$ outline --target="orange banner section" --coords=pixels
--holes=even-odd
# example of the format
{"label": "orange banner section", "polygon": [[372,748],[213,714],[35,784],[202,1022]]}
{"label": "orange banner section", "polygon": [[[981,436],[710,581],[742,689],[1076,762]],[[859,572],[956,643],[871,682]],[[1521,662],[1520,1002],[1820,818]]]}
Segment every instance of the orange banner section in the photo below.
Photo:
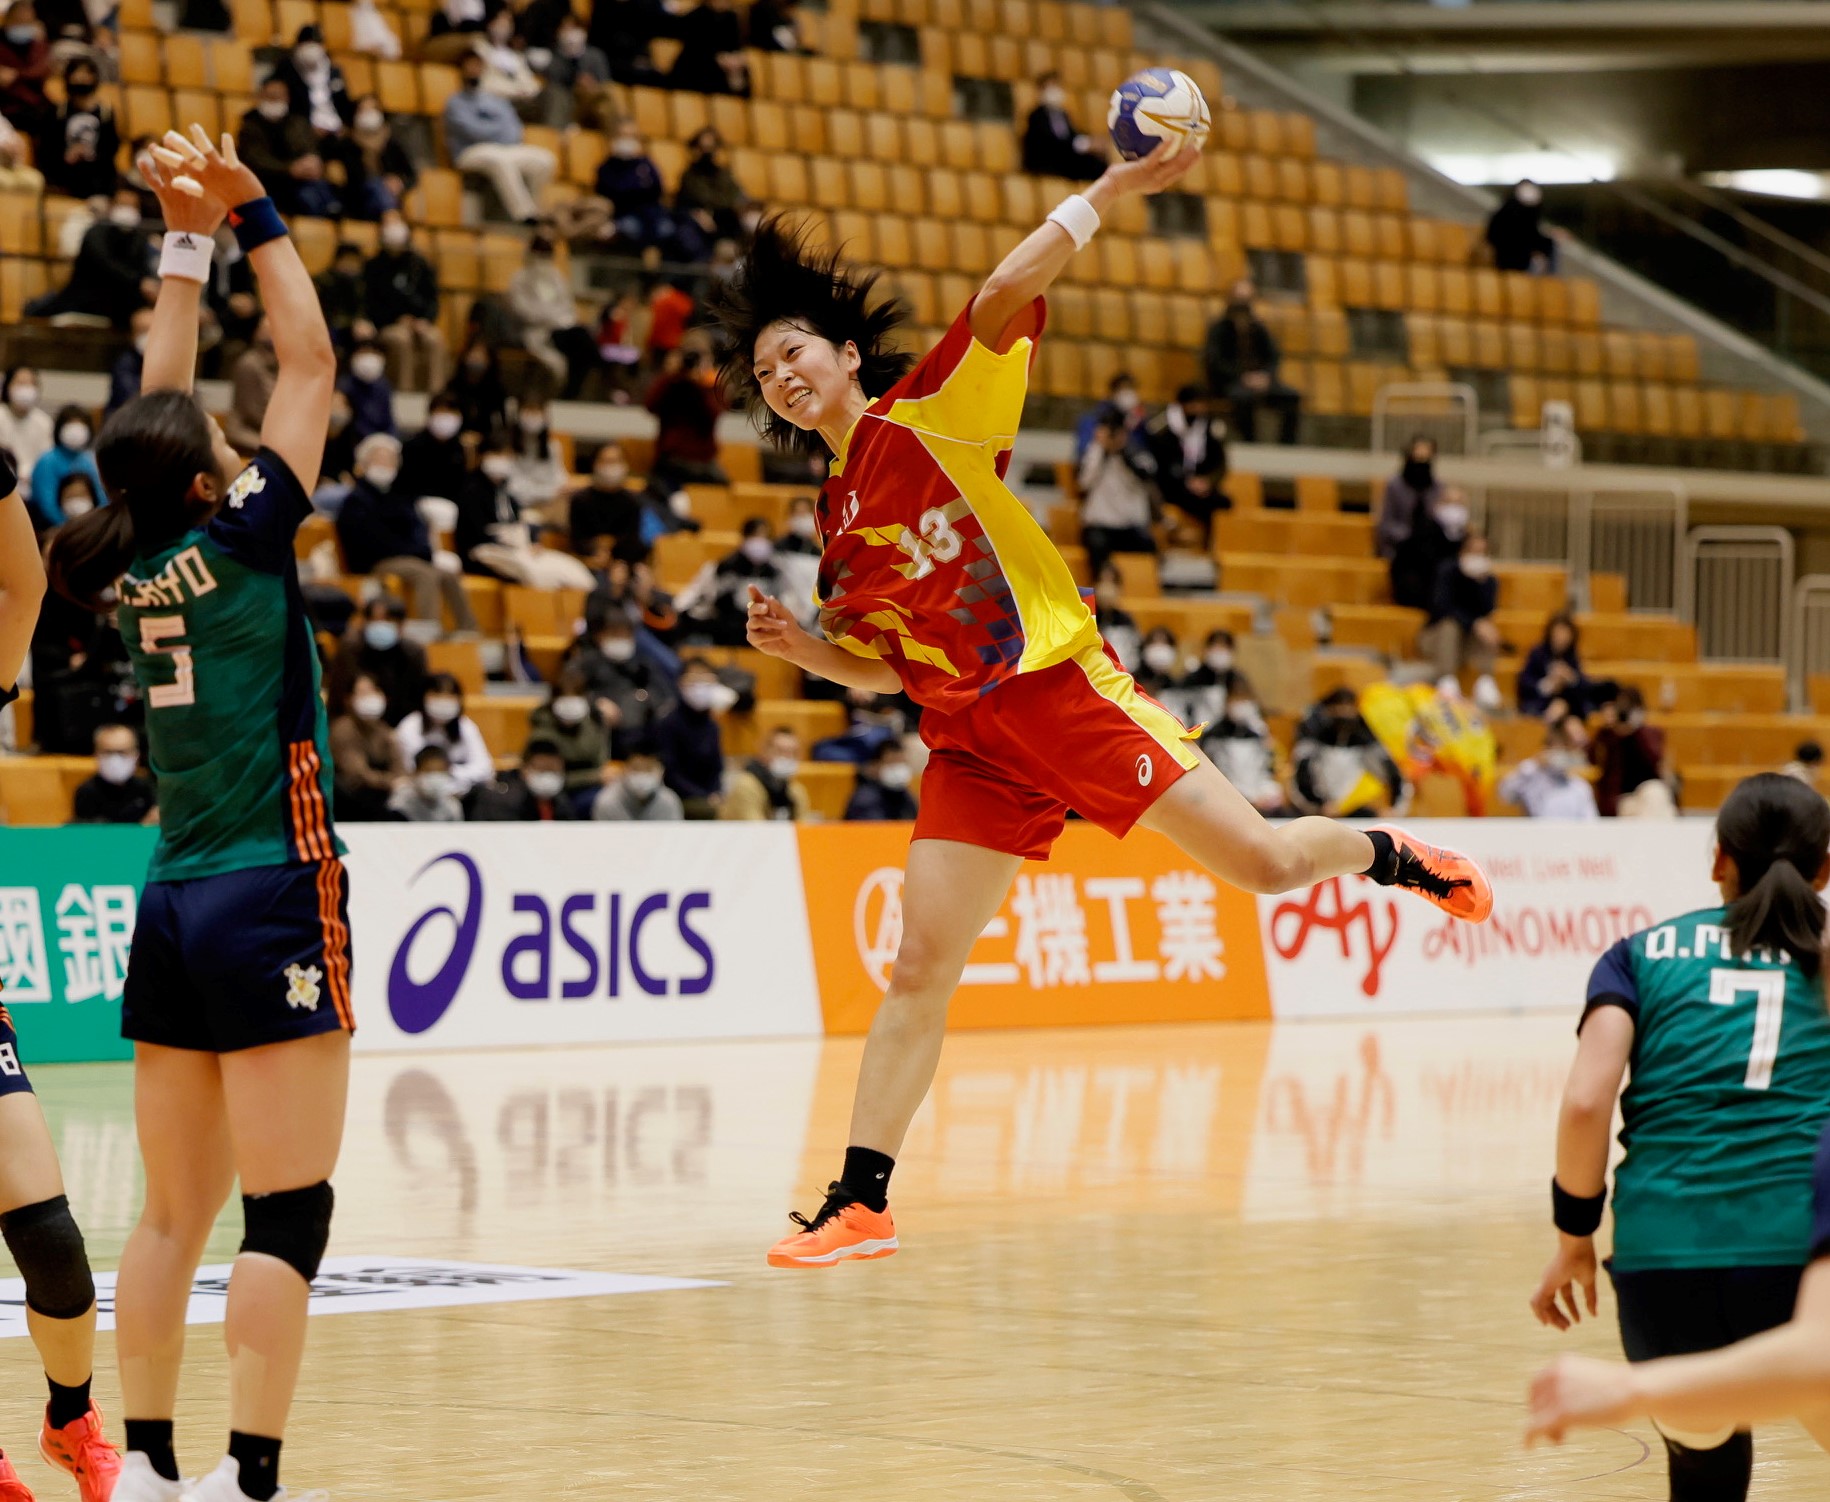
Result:
{"label": "orange banner section", "polygon": [[[1271,1008],[1254,899],[1222,884],[1160,836],[1140,831],[1121,843],[1091,825],[1074,823],[1064,832],[1049,863],[1026,863],[1007,899],[973,951],[949,1015],[955,1029],[1269,1018]],[[799,827],[803,877],[826,1032],[833,1034],[865,1032],[888,980],[903,929],[903,871],[910,831],[907,825],[831,824]]]}

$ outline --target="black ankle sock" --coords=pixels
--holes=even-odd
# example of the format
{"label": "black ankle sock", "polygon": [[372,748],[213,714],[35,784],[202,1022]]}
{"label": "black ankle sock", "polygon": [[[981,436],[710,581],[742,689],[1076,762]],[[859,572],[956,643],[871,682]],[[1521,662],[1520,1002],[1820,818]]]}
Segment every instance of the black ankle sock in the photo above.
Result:
{"label": "black ankle sock", "polygon": [[174,1425],[171,1419],[149,1420],[135,1420],[130,1418],[125,1421],[125,1450],[144,1454],[158,1475],[169,1481],[179,1481],[180,1475],[174,1452]]}
{"label": "black ankle sock", "polygon": [[840,1183],[868,1208],[881,1213],[887,1206],[888,1183],[894,1167],[894,1158],[869,1149],[852,1146],[847,1148]]}
{"label": "black ankle sock", "polygon": [[52,1428],[60,1429],[82,1418],[88,1413],[91,1403],[91,1378],[78,1386],[63,1386],[46,1376],[50,1395],[48,1414],[48,1421]]}
{"label": "black ankle sock", "polygon": [[243,1493],[256,1502],[268,1502],[278,1490],[278,1469],[282,1440],[231,1431],[228,1455],[238,1463],[240,1470],[240,1486]]}
{"label": "black ankle sock", "polygon": [[1397,849],[1391,835],[1379,830],[1366,830],[1366,836],[1373,845],[1375,854],[1372,862],[1362,874],[1382,885],[1390,885],[1395,881],[1397,874]]}

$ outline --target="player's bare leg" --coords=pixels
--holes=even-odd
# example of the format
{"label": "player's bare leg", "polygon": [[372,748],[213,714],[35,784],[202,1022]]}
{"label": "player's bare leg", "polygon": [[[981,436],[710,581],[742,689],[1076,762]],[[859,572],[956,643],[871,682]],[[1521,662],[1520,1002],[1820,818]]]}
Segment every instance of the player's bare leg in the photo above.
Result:
{"label": "player's bare leg", "polygon": [[1468,858],[1427,845],[1387,825],[1362,828],[1320,817],[1304,817],[1279,826],[1265,819],[1204,756],[1197,765],[1173,783],[1139,821],[1141,826],[1157,831],[1226,882],[1248,892],[1272,894],[1308,887],[1333,877],[1359,873],[1413,891],[1454,916],[1478,923],[1491,913],[1492,891],[1484,873]]}
{"label": "player's bare leg", "polygon": [[826,1204],[802,1231],[779,1242],[768,1258],[775,1267],[816,1266],[888,1255],[896,1249],[894,1229],[887,1210],[887,1176],[909,1126],[932,1084],[944,1038],[948,1006],[973,946],[1002,903],[1022,863],[1019,857],[953,841],[922,839],[910,845],[902,896],[904,929],[888,988],[875,1016],[861,1062],[844,1177],[830,1187]]}

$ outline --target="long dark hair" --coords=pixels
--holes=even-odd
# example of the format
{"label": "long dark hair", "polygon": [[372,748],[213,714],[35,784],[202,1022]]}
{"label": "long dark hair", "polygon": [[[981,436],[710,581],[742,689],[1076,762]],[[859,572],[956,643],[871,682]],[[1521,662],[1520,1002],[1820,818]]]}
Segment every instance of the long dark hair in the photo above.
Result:
{"label": "long dark hair", "polygon": [[810,246],[807,227],[776,215],[763,219],[735,275],[711,289],[706,306],[717,335],[717,356],[722,382],[733,399],[747,404],[755,427],[764,439],[779,449],[805,455],[823,455],[826,446],[816,431],[801,429],[769,410],[753,372],[755,342],[771,324],[788,321],[837,346],[855,342],[862,360],[856,376],[865,395],[873,400],[884,395],[914,365],[913,355],[889,348],[889,340],[911,315],[907,305],[893,296],[875,297],[881,273],[854,269],[843,262],[840,251]]}
{"label": "long dark hair", "polygon": [[70,601],[99,613],[111,608],[113,587],[138,553],[161,546],[198,522],[199,509],[190,492],[199,474],[215,477],[219,492],[222,484],[208,418],[187,392],[159,391],[130,400],[105,423],[94,454],[109,504],[64,523],[54,535],[45,561],[51,585]]}
{"label": "long dark hair", "polygon": [[1794,777],[1764,772],[1739,783],[1718,813],[1717,842],[1720,850],[1737,868],[1741,895],[1727,908],[1732,952],[1744,955],[1756,946],[1788,950],[1805,974],[1814,975],[1821,969],[1826,917],[1824,905],[1813,884],[1830,856],[1830,802]]}

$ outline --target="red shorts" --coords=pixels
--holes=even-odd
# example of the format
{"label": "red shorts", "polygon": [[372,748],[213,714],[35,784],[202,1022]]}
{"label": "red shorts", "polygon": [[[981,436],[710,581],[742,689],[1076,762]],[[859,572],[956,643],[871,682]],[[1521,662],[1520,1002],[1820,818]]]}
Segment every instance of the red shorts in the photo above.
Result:
{"label": "red shorts", "polygon": [[1063,663],[1008,679],[968,709],[952,714],[930,712],[923,717],[920,734],[932,753],[923,777],[913,839],[950,839],[1032,859],[1046,859],[1071,810],[1121,838],[1169,786],[1198,763],[1192,734],[1173,714],[1145,695],[1099,639]]}

